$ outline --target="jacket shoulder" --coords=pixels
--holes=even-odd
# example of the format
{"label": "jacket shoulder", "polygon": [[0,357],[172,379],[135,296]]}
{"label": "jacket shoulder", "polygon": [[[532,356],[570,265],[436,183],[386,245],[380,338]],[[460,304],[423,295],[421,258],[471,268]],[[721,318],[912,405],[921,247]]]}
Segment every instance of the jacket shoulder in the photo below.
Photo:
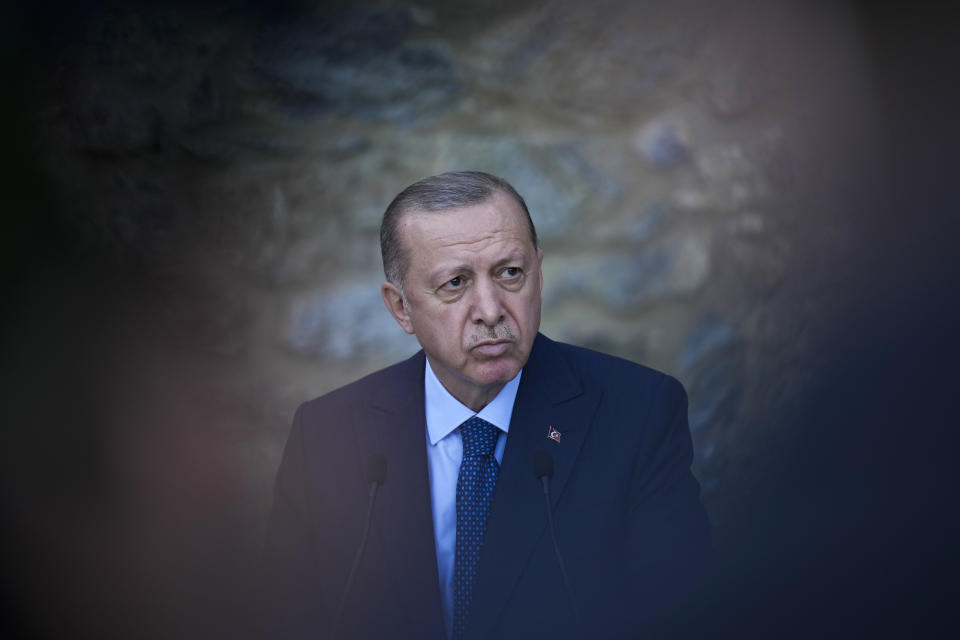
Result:
{"label": "jacket shoulder", "polygon": [[408,359],[376,371],[361,378],[303,403],[297,411],[301,418],[308,423],[312,422],[311,418],[322,414],[327,415],[353,411],[362,406],[390,405],[392,397],[410,392],[406,389],[415,389],[418,385],[422,389],[424,354],[420,351]]}
{"label": "jacket shoulder", "polygon": [[626,359],[586,348],[560,342],[551,342],[560,355],[580,377],[587,384],[596,384],[606,389],[617,388],[631,389],[634,393],[639,389],[648,389],[656,393],[685,394],[682,385],[675,377],[652,368]]}

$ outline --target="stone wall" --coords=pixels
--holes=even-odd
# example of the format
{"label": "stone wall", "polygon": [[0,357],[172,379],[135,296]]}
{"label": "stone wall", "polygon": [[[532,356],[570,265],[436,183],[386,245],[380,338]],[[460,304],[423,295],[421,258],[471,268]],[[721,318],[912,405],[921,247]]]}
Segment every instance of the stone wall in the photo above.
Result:
{"label": "stone wall", "polygon": [[[544,330],[548,335],[644,362],[678,376],[689,388],[700,475],[712,504],[729,460],[753,445],[741,415],[767,403],[804,372],[785,364],[803,356],[802,332],[833,300],[793,300],[816,265],[809,252],[838,256],[854,243],[819,177],[830,166],[841,168],[852,117],[862,118],[860,52],[849,15],[779,3],[768,6],[636,3],[490,3],[456,10],[441,3],[354,5],[265,15],[213,5],[202,9],[172,8],[105,9],[88,17],[76,38],[60,50],[38,141],[70,224],[124,258],[132,254],[174,281],[191,281],[203,299],[204,347],[235,371],[270,371],[269,381],[257,392],[281,414],[260,424],[272,467],[285,425],[296,403],[414,351],[415,346],[382,309],[377,234],[381,212],[397,190],[422,176],[473,167],[507,177],[527,198],[545,248]],[[197,301],[172,297],[170,313],[194,313]]]}

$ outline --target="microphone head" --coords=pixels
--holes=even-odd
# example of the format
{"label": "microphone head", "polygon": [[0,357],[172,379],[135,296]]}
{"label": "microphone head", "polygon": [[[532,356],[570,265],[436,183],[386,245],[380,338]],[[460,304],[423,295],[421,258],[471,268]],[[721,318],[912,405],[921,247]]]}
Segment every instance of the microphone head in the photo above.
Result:
{"label": "microphone head", "polygon": [[368,459],[366,473],[368,484],[372,484],[381,485],[385,483],[387,463],[385,456],[382,454],[373,454]]}
{"label": "microphone head", "polygon": [[532,460],[534,476],[538,479],[545,477],[552,478],[554,467],[552,455],[546,449],[540,449],[534,452]]}

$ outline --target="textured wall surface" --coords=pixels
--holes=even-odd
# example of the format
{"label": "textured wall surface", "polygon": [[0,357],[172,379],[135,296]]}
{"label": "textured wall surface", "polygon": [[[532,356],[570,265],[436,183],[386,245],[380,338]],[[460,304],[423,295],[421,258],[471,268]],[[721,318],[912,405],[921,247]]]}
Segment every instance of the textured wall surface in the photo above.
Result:
{"label": "textured wall surface", "polygon": [[[850,14],[775,3],[765,8],[736,5],[553,2],[488,4],[482,9],[449,8],[443,3],[355,6],[264,16],[225,7],[108,9],[88,17],[81,36],[60,51],[39,141],[65,215],[88,242],[107,245],[122,260],[138,259],[176,284],[166,314],[199,314],[203,327],[184,317],[183,337],[229,374],[207,380],[228,405],[242,399],[265,410],[248,417],[249,447],[263,452],[263,474],[273,466],[295,404],[413,352],[416,343],[395,326],[380,302],[379,217],[393,195],[415,179],[447,170],[476,168],[511,180],[528,201],[545,249],[544,327],[546,334],[643,362],[679,376],[690,392],[699,474],[712,505],[724,481],[736,481],[768,432],[745,432],[752,416],[810,373],[803,348],[811,327],[828,319],[843,290],[809,291],[857,247],[844,208],[860,205],[820,179],[823,172],[861,171],[862,121],[871,118],[860,43]],[[191,282],[192,297],[182,296],[182,281]]]}
{"label": "textured wall surface", "polygon": [[[452,3],[288,3],[272,9],[233,4],[101,5],[41,17],[42,47],[11,40],[34,55],[19,69],[27,97],[20,117],[31,165],[20,190],[49,215],[48,223],[23,222],[5,248],[19,287],[6,352],[25,391],[18,404],[37,434],[25,438],[32,451],[48,451],[57,471],[46,484],[34,482],[38,465],[22,463],[11,472],[51,507],[43,513],[19,513],[18,537],[46,531],[42,562],[70,567],[54,590],[69,605],[58,625],[82,625],[111,634],[155,614],[157,637],[193,637],[178,625],[220,632],[223,625],[196,612],[196,601],[215,593],[213,610],[243,596],[224,587],[223,566],[242,583],[271,499],[272,479],[297,404],[410,354],[418,347],[389,317],[380,300],[379,218],[393,194],[423,176],[455,169],[483,169],[510,180],[527,199],[545,251],[544,333],[641,362],[677,376],[688,389],[698,477],[713,521],[721,532],[758,493],[776,490],[773,477],[800,425],[785,418],[824,370],[832,330],[860,311],[892,230],[870,215],[881,204],[881,120],[864,36],[856,13],[842,3],[576,1]],[[130,617],[102,616],[108,593]],[[42,244],[44,268],[20,268]]]}

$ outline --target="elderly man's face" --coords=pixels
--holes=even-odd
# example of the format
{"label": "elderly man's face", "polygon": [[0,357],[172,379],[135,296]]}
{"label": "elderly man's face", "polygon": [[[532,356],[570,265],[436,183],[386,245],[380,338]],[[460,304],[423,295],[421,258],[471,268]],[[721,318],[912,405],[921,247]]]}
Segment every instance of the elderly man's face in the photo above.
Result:
{"label": "elderly man's face", "polygon": [[526,363],[540,323],[542,280],[542,253],[535,248],[521,206],[507,195],[497,192],[484,203],[442,212],[408,212],[400,221],[400,235],[409,263],[404,279],[405,302],[398,288],[390,283],[383,283],[382,294],[387,307],[404,330],[416,335],[440,381],[462,403],[475,410],[487,404]]}

